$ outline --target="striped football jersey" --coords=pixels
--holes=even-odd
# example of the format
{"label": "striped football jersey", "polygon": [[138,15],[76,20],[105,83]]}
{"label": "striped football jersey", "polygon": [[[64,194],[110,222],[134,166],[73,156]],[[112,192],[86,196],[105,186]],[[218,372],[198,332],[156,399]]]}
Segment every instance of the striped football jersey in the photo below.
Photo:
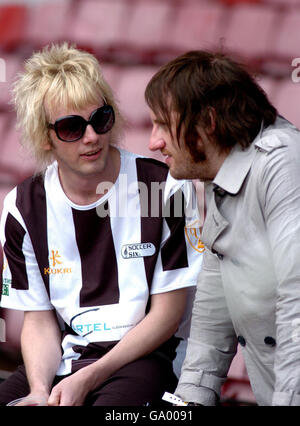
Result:
{"label": "striped football jersey", "polygon": [[[191,182],[174,180],[169,174],[165,164],[124,151],[120,149],[121,159],[120,175],[114,185],[107,184],[107,192],[96,202],[88,206],[77,205],[68,199],[60,184],[56,162],[50,165],[44,174],[29,178],[12,190],[5,199],[1,223],[1,239],[4,255],[1,307],[27,311],[55,309],[60,320],[64,323],[63,356],[58,374],[68,374],[71,370],[72,362],[80,358],[80,348],[99,342],[106,346],[118,341],[131,329],[143,319],[147,312],[149,296],[182,288],[195,286],[201,265],[203,248],[201,244],[195,193]],[[103,181],[99,192],[103,193]],[[188,323],[189,314],[183,322]]]}

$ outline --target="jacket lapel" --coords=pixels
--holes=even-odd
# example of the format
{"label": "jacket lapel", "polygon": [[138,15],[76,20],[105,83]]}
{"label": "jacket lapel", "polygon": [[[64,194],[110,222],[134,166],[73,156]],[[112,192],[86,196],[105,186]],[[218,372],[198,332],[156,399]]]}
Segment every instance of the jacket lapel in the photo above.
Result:
{"label": "jacket lapel", "polygon": [[202,241],[207,248],[211,250],[216,240],[222,232],[226,229],[229,224],[227,220],[221,215],[217,207],[215,199],[215,193],[213,193],[209,204],[202,232]]}
{"label": "jacket lapel", "polygon": [[[208,204],[206,217],[204,223],[202,234],[202,242],[211,250],[215,242],[223,231],[228,227],[229,223],[221,214],[218,207],[220,199],[229,195],[237,195],[241,188],[248,174],[256,154],[255,139],[252,144],[246,149],[244,149],[239,145],[234,146],[222,165],[213,182],[206,185],[206,193]],[[260,132],[258,137],[260,137]]]}

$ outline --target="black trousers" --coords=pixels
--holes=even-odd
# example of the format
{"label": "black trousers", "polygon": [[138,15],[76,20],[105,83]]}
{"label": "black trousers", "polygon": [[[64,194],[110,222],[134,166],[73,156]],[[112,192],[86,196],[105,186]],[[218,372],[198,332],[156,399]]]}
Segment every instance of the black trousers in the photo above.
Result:
{"label": "black trousers", "polygon": [[[177,378],[173,372],[172,363],[154,354],[137,360],[126,365],[112,375],[87,396],[84,405],[89,406],[144,406],[142,405],[162,406],[165,404],[161,399],[165,391],[173,393],[177,384]],[[29,387],[24,366],[20,366],[7,380],[0,384],[0,405],[6,405],[11,401],[26,396],[29,392]],[[53,383],[53,386],[63,379],[65,376],[56,376]]]}

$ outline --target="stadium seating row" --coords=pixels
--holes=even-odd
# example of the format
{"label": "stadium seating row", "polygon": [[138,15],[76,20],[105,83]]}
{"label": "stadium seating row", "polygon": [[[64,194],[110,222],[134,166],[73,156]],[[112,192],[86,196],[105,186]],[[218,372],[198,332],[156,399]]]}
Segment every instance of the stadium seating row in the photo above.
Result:
{"label": "stadium seating row", "polygon": [[119,63],[158,63],[186,50],[201,48],[223,48],[258,65],[270,61],[288,62],[299,55],[299,34],[300,14],[299,1],[289,0],[290,8],[281,8],[282,0],[252,1],[248,2],[195,0],[176,1],[140,0],[64,0],[42,1],[34,6],[18,4],[8,6],[0,5],[0,46],[4,51],[38,48],[50,42],[68,40],[97,53],[100,57]]}

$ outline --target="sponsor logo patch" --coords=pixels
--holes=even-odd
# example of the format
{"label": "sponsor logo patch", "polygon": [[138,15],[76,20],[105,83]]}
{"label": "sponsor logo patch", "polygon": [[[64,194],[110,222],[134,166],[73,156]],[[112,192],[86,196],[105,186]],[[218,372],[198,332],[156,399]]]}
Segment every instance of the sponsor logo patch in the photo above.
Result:
{"label": "sponsor logo patch", "polygon": [[11,284],[11,280],[4,278],[2,284],[2,295],[5,296],[9,296],[9,289]]}
{"label": "sponsor logo patch", "polygon": [[61,255],[59,254],[58,250],[51,250],[51,256],[49,257],[50,263],[52,267],[44,268],[44,275],[57,274],[65,274],[72,273],[72,268],[65,267],[59,266],[63,264],[63,263],[61,259]]}
{"label": "sponsor logo patch", "polygon": [[[2,295],[5,296],[9,296],[9,291],[11,284],[11,279],[3,277],[2,284]],[[8,262],[5,256],[3,256],[3,265],[2,272],[3,272],[7,269],[8,265]],[[1,290],[1,285],[0,288]]]}
{"label": "sponsor logo patch", "polygon": [[129,259],[143,257],[152,256],[155,252],[156,250],[154,244],[150,243],[134,243],[130,244],[122,245],[121,254],[124,259]]}

